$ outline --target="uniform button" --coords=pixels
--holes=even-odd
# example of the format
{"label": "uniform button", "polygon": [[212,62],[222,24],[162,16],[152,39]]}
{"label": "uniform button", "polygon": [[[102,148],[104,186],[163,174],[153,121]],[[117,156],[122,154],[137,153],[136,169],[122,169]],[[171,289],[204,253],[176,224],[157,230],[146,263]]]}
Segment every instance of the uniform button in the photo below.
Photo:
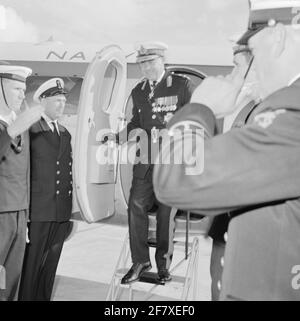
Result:
{"label": "uniform button", "polygon": [[70,161],[69,165],[71,166],[72,164]]}
{"label": "uniform button", "polygon": [[72,175],[72,172],[70,170],[70,175]]}
{"label": "uniform button", "polygon": [[226,233],[228,232],[224,233],[224,239],[226,243],[228,239],[228,233]]}
{"label": "uniform button", "polygon": [[156,119],[156,115],[154,115],[153,114],[152,119]]}
{"label": "uniform button", "polygon": [[221,281],[219,280],[217,284],[218,289],[220,292],[221,288]]}
{"label": "uniform button", "polygon": [[58,166],[60,164],[58,160],[56,163]]}
{"label": "uniform button", "polygon": [[59,171],[56,172],[58,176],[60,173],[60,171]]}
{"label": "uniform button", "polygon": [[71,186],[73,183],[71,180],[70,182]]}
{"label": "uniform button", "polygon": [[222,257],[220,261],[221,266],[224,267],[224,257]]}
{"label": "uniform button", "polygon": [[60,193],[60,191],[56,191],[56,194],[59,195]]}
{"label": "uniform button", "polygon": [[69,196],[72,192],[71,189],[70,191],[69,189]]}
{"label": "uniform button", "polygon": [[61,183],[60,182],[58,179],[56,182],[57,185]]}

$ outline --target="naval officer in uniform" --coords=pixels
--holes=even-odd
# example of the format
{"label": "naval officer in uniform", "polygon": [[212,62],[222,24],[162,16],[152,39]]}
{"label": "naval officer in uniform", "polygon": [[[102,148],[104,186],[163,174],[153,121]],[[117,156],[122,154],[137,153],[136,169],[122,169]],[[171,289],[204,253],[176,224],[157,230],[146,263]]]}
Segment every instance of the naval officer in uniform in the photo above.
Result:
{"label": "naval officer in uniform", "polygon": [[26,223],[28,215],[29,197],[29,141],[27,129],[34,123],[40,119],[43,108],[39,107],[27,109],[20,113],[22,103],[25,97],[26,83],[26,79],[33,71],[29,68],[20,66],[2,65],[0,67],[0,301],[15,300],[17,296],[19,281],[21,273],[26,241]]}
{"label": "naval officer in uniform", "polygon": [[[189,129],[196,124],[204,129],[206,134],[204,140],[204,167],[202,172],[195,175],[186,175],[186,164],[155,165],[153,180],[156,193],[159,200],[171,206],[187,209],[191,208],[199,213],[211,216],[219,215],[225,212],[230,212],[231,219],[229,224],[220,296],[220,300],[300,300],[300,187],[300,138],[299,134],[300,120],[300,22],[298,12],[300,1],[275,1],[257,1],[252,3],[249,20],[249,28],[237,44],[248,45],[254,56],[253,64],[256,74],[261,102],[250,116],[245,126],[214,137],[213,129],[216,119],[232,112],[236,106],[235,102],[243,85],[244,75],[240,73],[226,77],[208,77],[194,91],[191,102],[175,115],[168,125],[171,134],[183,124]],[[171,154],[179,147],[176,141],[171,149]],[[187,141],[193,137],[185,134]]]}
{"label": "naval officer in uniform", "polygon": [[29,242],[26,247],[19,300],[46,301],[50,300],[57,267],[64,242],[71,225],[70,221],[72,208],[72,163],[71,136],[67,129],[58,122],[64,111],[67,93],[64,89],[64,81],[59,78],[52,78],[41,85],[34,94],[34,101],[45,108],[45,112],[41,120],[30,128],[31,177],[31,194],[29,222]]}
{"label": "naval officer in uniform", "polygon": [[[148,240],[148,212],[156,201],[152,183],[152,176],[151,151],[158,142],[159,131],[165,128],[167,123],[180,108],[190,101],[193,86],[189,78],[166,71],[164,66],[166,45],[158,42],[149,42],[138,45],[137,50],[137,59],[144,78],[132,91],[133,109],[133,116],[126,128],[117,135],[117,141],[123,144],[134,129],[143,129],[147,137],[145,141],[141,139],[140,144],[146,143],[147,147],[141,147],[139,156],[142,161],[134,165],[133,172],[133,178],[129,201],[128,213],[130,244],[133,265],[126,275],[121,279],[124,285],[138,280],[143,273],[151,268]],[[158,271],[158,278],[160,282],[171,281],[169,272],[173,251],[173,243],[174,217],[176,211],[173,210],[171,216],[171,208],[158,201],[157,218],[157,246],[155,258]]]}
{"label": "naval officer in uniform", "polygon": [[[259,101],[257,82],[254,68],[249,68],[253,58],[247,45],[239,45],[235,44],[233,47],[233,59],[235,71],[247,75],[245,81],[237,99],[237,105],[233,113],[225,117],[223,124],[223,133],[243,127],[247,122],[250,116],[254,111]],[[226,241],[224,236],[227,231],[230,218],[230,213],[226,213],[212,218],[212,223],[208,232],[208,234],[213,240],[210,267],[211,281],[212,279],[211,288],[211,293],[212,301],[218,301],[221,287],[222,272],[224,264],[224,256]]]}

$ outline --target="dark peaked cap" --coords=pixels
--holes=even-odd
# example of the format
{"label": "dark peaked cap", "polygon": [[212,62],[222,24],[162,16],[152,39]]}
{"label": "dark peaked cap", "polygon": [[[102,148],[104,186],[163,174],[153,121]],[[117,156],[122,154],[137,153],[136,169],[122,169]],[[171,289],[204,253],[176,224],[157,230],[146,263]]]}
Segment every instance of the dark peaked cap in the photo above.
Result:
{"label": "dark peaked cap", "polygon": [[39,99],[41,98],[45,98],[54,96],[62,94],[66,95],[67,93],[68,92],[64,90],[64,81],[60,78],[52,78],[42,84],[36,91],[33,97],[33,100],[37,103],[39,103]]}

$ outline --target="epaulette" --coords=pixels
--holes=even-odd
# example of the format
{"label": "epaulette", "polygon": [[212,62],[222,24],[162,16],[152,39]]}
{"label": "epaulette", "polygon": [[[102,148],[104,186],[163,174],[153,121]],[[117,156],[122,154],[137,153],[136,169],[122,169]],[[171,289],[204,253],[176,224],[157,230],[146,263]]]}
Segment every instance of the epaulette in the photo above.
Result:
{"label": "epaulette", "polygon": [[172,74],[168,76],[167,77],[166,81],[167,83],[167,87],[171,87],[173,82],[173,74]]}

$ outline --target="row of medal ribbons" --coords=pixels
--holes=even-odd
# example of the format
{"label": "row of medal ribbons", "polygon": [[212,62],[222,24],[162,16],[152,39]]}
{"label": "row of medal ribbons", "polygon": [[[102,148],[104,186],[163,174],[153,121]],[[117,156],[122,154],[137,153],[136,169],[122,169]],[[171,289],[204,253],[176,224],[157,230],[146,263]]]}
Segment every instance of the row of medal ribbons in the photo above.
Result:
{"label": "row of medal ribbons", "polygon": [[159,112],[167,112],[174,111],[177,109],[178,97],[176,96],[169,96],[167,97],[160,97],[155,99],[155,103],[152,104],[152,110],[154,113]]}

